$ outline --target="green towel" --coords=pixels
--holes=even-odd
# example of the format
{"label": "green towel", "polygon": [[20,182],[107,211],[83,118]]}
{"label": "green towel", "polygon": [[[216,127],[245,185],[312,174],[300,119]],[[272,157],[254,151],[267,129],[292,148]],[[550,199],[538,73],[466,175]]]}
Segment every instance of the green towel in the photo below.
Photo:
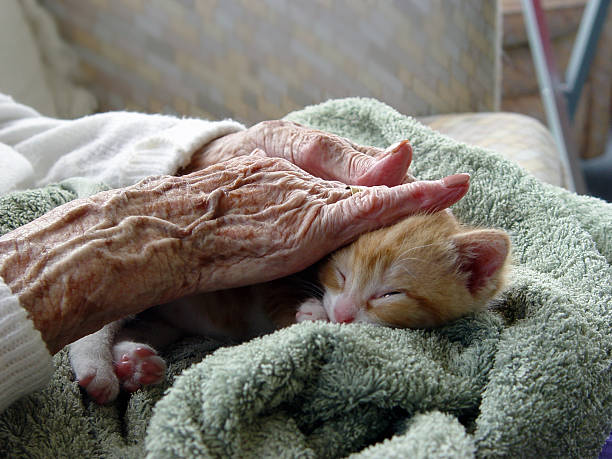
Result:
{"label": "green towel", "polygon": [[80,177],[75,177],[56,184],[52,184],[42,188],[10,193],[0,197],[0,236],[41,216],[55,207],[77,198],[86,197],[109,188],[104,184]]}
{"label": "green towel", "polygon": [[460,144],[430,130],[381,103],[368,99],[335,100],[290,114],[287,118],[347,137],[356,142],[384,147],[407,137],[414,147],[413,174],[431,179],[458,172],[472,173],[470,193],[452,209],[463,222],[505,228],[513,237],[515,270],[510,288],[492,308],[436,330],[396,330],[356,324],[344,325],[321,323],[300,324],[238,346],[217,349],[214,340],[192,339],[178,343],[163,353],[170,363],[166,384],[123,396],[110,406],[100,407],[84,399],[72,378],[65,350],[56,356],[57,371],[49,387],[13,405],[0,418],[0,455],[36,457],[143,457],[294,457],[491,457],[596,457],[612,427],[612,333],[611,206],[597,199],[582,197],[542,183],[494,153]]}

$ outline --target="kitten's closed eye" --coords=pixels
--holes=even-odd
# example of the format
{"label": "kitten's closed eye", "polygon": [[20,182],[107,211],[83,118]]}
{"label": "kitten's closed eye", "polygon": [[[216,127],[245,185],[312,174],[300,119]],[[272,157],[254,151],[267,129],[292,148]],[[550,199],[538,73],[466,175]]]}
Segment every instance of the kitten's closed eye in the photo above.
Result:
{"label": "kitten's closed eye", "polygon": [[412,301],[405,291],[398,290],[394,290],[375,295],[370,298],[367,302],[368,307],[374,309],[386,308],[390,306],[399,302],[403,303],[407,301]]}
{"label": "kitten's closed eye", "polygon": [[393,291],[385,293],[380,296],[382,298],[387,298],[396,295],[400,295],[404,293],[405,292],[399,291]]}
{"label": "kitten's closed eye", "polygon": [[346,280],[346,278],[343,272],[338,268],[336,268],[336,274],[338,278],[340,285],[343,286]]}

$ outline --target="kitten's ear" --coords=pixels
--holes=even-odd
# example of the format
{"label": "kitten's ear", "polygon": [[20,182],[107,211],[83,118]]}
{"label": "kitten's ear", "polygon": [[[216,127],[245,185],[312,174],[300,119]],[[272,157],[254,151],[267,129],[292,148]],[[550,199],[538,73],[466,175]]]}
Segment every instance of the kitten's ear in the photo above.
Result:
{"label": "kitten's ear", "polygon": [[469,275],[468,282],[468,289],[474,295],[486,286],[490,286],[495,290],[501,286],[501,282],[494,282],[495,285],[489,285],[490,281],[498,278],[509,254],[510,248],[510,239],[503,230],[476,230],[456,235],[452,239],[457,249],[459,269]]}

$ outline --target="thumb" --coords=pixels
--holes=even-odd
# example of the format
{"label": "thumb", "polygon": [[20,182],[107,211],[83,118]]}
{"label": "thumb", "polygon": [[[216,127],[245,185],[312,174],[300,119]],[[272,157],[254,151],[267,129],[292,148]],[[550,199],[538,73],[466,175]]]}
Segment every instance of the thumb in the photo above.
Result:
{"label": "thumb", "polygon": [[412,148],[407,140],[402,141],[392,145],[381,154],[376,157],[372,157],[368,156],[369,161],[363,161],[356,170],[350,171],[354,176],[354,181],[346,183],[354,183],[358,185],[371,186],[381,185],[394,186],[403,183],[412,159]]}
{"label": "thumb", "polygon": [[367,188],[355,193],[356,187],[352,188],[354,194],[348,198],[330,205],[328,209],[329,213],[328,220],[334,228],[333,230],[346,243],[352,241],[359,235],[394,223],[402,218],[419,213],[440,211],[455,203],[465,195],[469,188],[469,174],[458,174],[434,181],[419,181],[405,184],[390,188],[382,186]]}
{"label": "thumb", "polygon": [[382,185],[393,186],[403,183],[412,159],[412,149],[407,141],[398,142],[382,152],[378,149],[357,146],[343,139],[318,137],[304,145],[294,157],[295,164],[310,173],[321,178],[340,181],[344,183],[368,186]]}

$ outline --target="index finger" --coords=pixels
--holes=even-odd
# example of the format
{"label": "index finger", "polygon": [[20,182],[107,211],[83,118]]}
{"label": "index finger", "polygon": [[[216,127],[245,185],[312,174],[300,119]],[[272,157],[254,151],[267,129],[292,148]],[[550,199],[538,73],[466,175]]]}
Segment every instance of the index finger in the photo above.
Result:
{"label": "index finger", "polygon": [[372,231],[381,227],[389,225],[404,217],[419,213],[440,211],[459,201],[467,192],[469,188],[469,174],[457,174],[434,181],[420,181],[399,185],[393,188],[381,187],[366,188],[348,198],[335,203],[329,209],[331,220],[337,226],[336,231],[346,243],[352,240],[362,233]]}

